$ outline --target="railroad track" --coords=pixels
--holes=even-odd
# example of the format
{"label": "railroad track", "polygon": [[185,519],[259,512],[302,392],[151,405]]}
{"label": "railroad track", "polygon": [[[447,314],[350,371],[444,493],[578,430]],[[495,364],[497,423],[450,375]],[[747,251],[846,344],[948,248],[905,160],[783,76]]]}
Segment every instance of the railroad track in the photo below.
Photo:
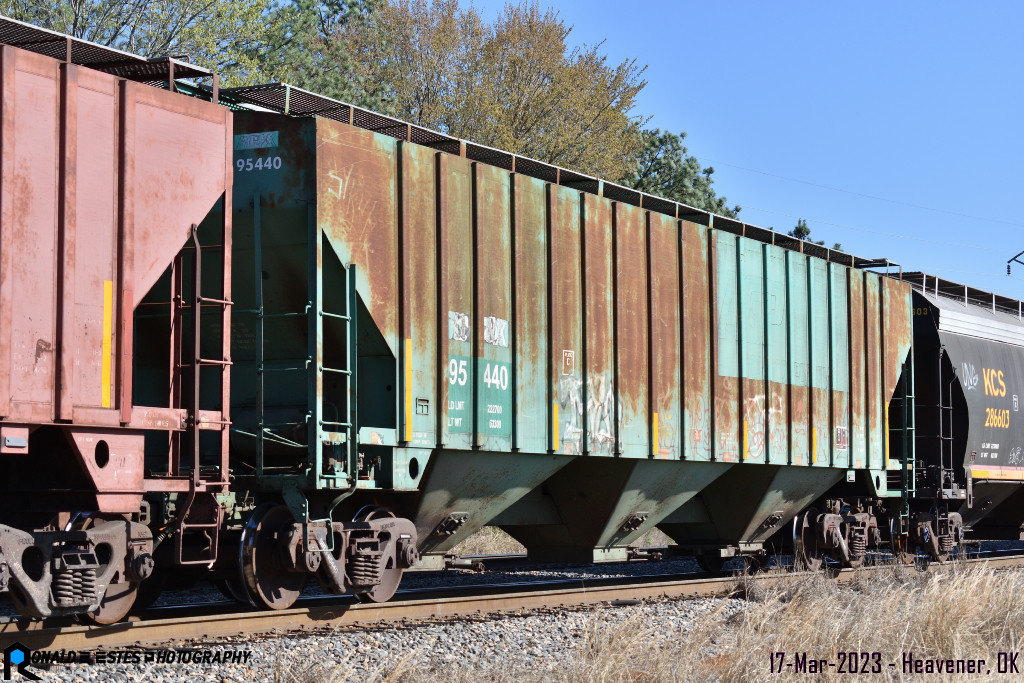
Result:
{"label": "railroad track", "polygon": [[[306,631],[370,624],[385,621],[415,620],[515,610],[566,607],[649,599],[726,595],[735,591],[744,579],[767,582],[811,574],[776,569],[749,578],[739,574],[701,575],[664,575],[641,577],[582,579],[475,586],[467,588],[422,589],[403,592],[391,602],[379,604],[340,600],[335,596],[305,598],[299,607],[278,611],[236,611],[237,604],[217,603],[151,609],[144,618],[110,626],[58,625],[46,621],[19,619],[0,621],[0,650],[15,641],[34,649],[87,651],[96,649],[153,645],[175,641],[203,641],[240,635]],[[1024,567],[1024,553],[996,552],[928,567],[930,571],[944,571],[956,566],[986,565],[993,568]],[[839,583],[861,579],[886,565],[831,571]]]}

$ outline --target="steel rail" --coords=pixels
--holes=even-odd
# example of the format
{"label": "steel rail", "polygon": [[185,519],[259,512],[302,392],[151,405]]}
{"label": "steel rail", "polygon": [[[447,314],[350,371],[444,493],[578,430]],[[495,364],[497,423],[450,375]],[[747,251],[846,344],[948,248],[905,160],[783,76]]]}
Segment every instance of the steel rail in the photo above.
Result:
{"label": "steel rail", "polygon": [[[812,572],[791,572],[780,568],[750,576],[739,574],[670,580],[654,577],[575,580],[559,582],[559,587],[542,590],[520,590],[537,584],[506,584],[483,587],[491,591],[483,594],[458,594],[450,588],[442,589],[433,597],[399,600],[381,604],[352,602],[345,604],[313,598],[308,606],[275,611],[220,612],[131,621],[110,626],[54,626],[43,621],[19,620],[0,623],[0,649],[15,641],[33,649],[83,651],[151,645],[176,641],[201,641],[247,634],[256,635],[370,625],[378,622],[418,620],[485,613],[591,605],[657,598],[724,596],[735,592],[750,580],[759,583],[813,576]],[[930,571],[943,571],[966,566],[986,566],[997,569],[1024,567],[1024,555],[995,555],[954,561],[928,567]],[[836,580],[843,583],[864,579],[875,571],[892,565],[830,571]]]}

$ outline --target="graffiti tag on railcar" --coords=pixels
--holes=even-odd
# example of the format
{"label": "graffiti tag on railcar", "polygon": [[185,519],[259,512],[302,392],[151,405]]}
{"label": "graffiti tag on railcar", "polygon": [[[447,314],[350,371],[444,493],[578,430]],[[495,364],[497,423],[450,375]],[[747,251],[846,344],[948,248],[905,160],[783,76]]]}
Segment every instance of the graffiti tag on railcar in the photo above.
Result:
{"label": "graffiti tag on railcar", "polygon": [[470,341],[470,320],[468,314],[454,311],[448,311],[448,337],[450,340],[466,342]]}
{"label": "graffiti tag on railcar", "polygon": [[962,364],[964,374],[963,383],[966,391],[976,390],[979,380],[974,365],[966,362]]}
{"label": "graffiti tag on railcar", "polygon": [[507,320],[492,316],[485,316],[484,321],[484,342],[495,346],[504,347],[508,347],[509,343],[507,334],[509,325]]}

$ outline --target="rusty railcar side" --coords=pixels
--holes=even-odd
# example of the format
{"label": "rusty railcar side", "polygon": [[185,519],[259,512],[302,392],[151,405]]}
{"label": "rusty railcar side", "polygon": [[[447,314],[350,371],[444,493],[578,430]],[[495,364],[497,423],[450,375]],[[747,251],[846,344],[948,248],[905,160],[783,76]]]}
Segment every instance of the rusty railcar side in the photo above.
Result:
{"label": "rusty railcar side", "polygon": [[[361,472],[369,487],[411,492],[406,503],[422,535],[439,552],[487,521],[481,506],[533,544],[622,544],[669,515],[649,465],[629,465],[632,474],[605,472],[599,456],[676,462],[684,477],[702,461],[721,464],[705,483],[736,467],[721,483],[763,481],[764,490],[751,493],[751,507],[703,540],[762,540],[801,504],[822,493],[850,468],[884,469],[886,396],[893,391],[910,340],[893,343],[881,330],[900,329],[899,296],[878,297],[900,283],[747,236],[741,231],[702,225],[596,193],[524,175],[497,165],[441,151],[336,121],[309,118],[301,125],[313,131],[293,143],[316,146],[288,152],[314,161],[316,219],[345,267],[355,267],[358,297],[365,309],[359,337],[377,336],[385,343],[360,360],[359,403],[376,408],[359,414],[359,435],[375,435],[371,447],[384,446],[379,465]],[[620,501],[601,525],[585,533],[536,534],[520,521],[544,508],[544,498],[567,519],[569,503],[551,492],[589,486],[606,477],[645,490],[643,509],[627,509],[625,490],[607,494]],[[272,116],[239,114],[242,134],[265,135]],[[486,505],[455,493],[472,487],[488,491]],[[441,489],[478,513],[441,504]],[[702,492],[680,482],[687,503],[698,504]],[[530,457],[559,456],[542,467],[525,468]],[[757,469],[814,467],[822,473],[802,475],[799,470]],[[557,480],[544,478],[584,457]],[[783,486],[781,499],[767,495],[772,486]],[[889,496],[880,477],[876,493]]]}
{"label": "rusty railcar side", "polygon": [[650,316],[647,334],[649,343],[650,373],[649,389],[651,398],[650,437],[652,456],[665,459],[680,459],[682,450],[680,429],[681,403],[681,332],[683,328],[680,314],[681,310],[680,252],[681,248],[680,227],[672,217],[647,212],[648,230],[647,238],[648,250]]}
{"label": "rusty railcar side", "polygon": [[612,248],[612,233],[607,228],[611,220],[609,204],[592,195],[584,195],[583,259],[585,318],[585,376],[587,401],[585,407],[587,430],[586,454],[597,456],[612,456],[616,449],[616,428],[617,402],[615,397],[614,368],[615,357],[614,328],[614,252]]}
{"label": "rusty railcar side", "polygon": [[[131,429],[138,441],[145,428],[181,429],[183,412],[135,407],[133,333],[135,308],[190,238],[192,225],[200,224],[230,188],[230,113],[224,108],[6,46],[2,48],[3,108],[0,238],[3,276],[0,288],[0,383],[0,417],[5,425],[62,423]],[[111,455],[122,474],[106,483],[133,493],[109,511],[136,509],[142,485],[141,440],[128,451]]]}
{"label": "rusty railcar side", "polygon": [[616,267],[615,279],[616,317],[615,343],[617,362],[615,383],[619,417],[618,454],[628,457],[646,457],[651,451],[649,372],[650,365],[648,335],[649,313],[648,280],[649,274],[645,219],[641,209],[626,204],[614,203],[612,207],[613,222],[611,228],[615,247]]}
{"label": "rusty railcar side", "polygon": [[[550,418],[548,409],[547,384],[547,361],[550,347],[547,334],[548,305],[547,296],[538,296],[530,290],[530,285],[546,278],[547,260],[547,235],[544,185],[541,181],[516,174],[511,178],[514,188],[512,226],[514,241],[514,263],[515,277],[513,294],[516,304],[512,333],[515,341],[514,385],[515,389],[513,449],[529,452],[542,452],[547,449]],[[614,413],[611,418],[614,427]]]}
{"label": "rusty railcar side", "polygon": [[[0,554],[9,559],[19,608],[36,616],[94,611],[98,619],[115,618],[135,594],[140,576],[126,569],[134,558],[153,549],[149,531],[138,522],[147,515],[142,494],[153,491],[227,490],[226,449],[210,454],[215,474],[179,471],[177,458],[186,431],[197,439],[201,423],[219,433],[221,446],[227,443],[229,375],[224,364],[200,416],[198,397],[181,391],[186,375],[198,375],[198,364],[172,352],[171,337],[135,339],[141,302],[174,263],[201,223],[215,223],[216,241],[230,252],[231,216],[215,209],[231,197],[231,112],[216,104],[186,97],[74,63],[84,45],[68,37],[66,61],[8,46],[0,48],[0,411],[0,432],[3,436]],[[219,330],[230,327],[229,267],[222,263],[204,293],[226,303],[217,306]],[[111,560],[97,566],[80,538],[60,535],[65,532],[110,544]],[[21,550],[33,544],[52,568],[25,574]],[[152,477],[146,473],[147,437],[167,466]],[[164,383],[139,382],[136,374],[149,372],[143,365],[157,356]],[[68,593],[66,589],[92,571],[95,589]],[[209,358],[230,359],[229,341],[222,334]],[[145,61],[108,50],[130,72]],[[161,67],[149,65],[152,79]]]}
{"label": "rusty railcar side", "polygon": [[709,232],[702,226],[684,221],[681,226],[682,258],[682,296],[683,341],[682,350],[684,366],[683,389],[685,408],[683,425],[684,437],[683,457],[701,461],[711,460],[713,450],[713,401],[712,396],[713,376],[711,370],[712,354],[711,299],[709,275]]}

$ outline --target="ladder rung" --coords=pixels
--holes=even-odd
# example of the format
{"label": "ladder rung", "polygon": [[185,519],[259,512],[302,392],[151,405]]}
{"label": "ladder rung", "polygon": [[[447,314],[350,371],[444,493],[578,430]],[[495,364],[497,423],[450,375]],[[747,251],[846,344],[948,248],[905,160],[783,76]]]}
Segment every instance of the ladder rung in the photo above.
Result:
{"label": "ladder rung", "polygon": [[265,313],[261,314],[261,318],[273,318],[296,317],[304,317],[308,314],[305,312],[294,312],[292,313]]}
{"label": "ladder rung", "polygon": [[233,305],[233,301],[229,300],[222,299],[218,299],[206,297],[199,297],[200,302],[205,303],[212,303],[229,306]]}
{"label": "ladder rung", "polygon": [[351,320],[351,317],[347,315],[343,315],[331,313],[322,310],[321,315],[323,316],[337,319],[347,321]]}
{"label": "ladder rung", "polygon": [[[200,309],[207,309],[216,308],[221,306],[224,304],[214,303],[206,305],[201,304]],[[177,308],[183,311],[190,311],[195,307],[190,304],[183,304]],[[230,301],[227,305],[231,305]]]}
{"label": "ladder rung", "polygon": [[206,359],[200,358],[198,362],[201,365],[214,365],[229,366],[233,365],[233,362],[229,360],[222,360]]}
{"label": "ladder rung", "polygon": [[321,367],[322,372],[328,372],[347,375],[351,375],[351,371],[326,367]]}

